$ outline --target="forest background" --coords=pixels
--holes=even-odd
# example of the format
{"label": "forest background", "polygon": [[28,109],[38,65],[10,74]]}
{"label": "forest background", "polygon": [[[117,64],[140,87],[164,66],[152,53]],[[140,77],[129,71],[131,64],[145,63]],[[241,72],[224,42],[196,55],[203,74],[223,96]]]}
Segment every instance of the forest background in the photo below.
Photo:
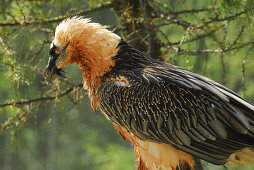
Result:
{"label": "forest background", "polygon": [[[0,170],[68,170],[72,169],[79,170],[83,169],[100,170],[133,170],[137,168],[131,143],[126,144],[100,112],[94,113],[91,108],[87,94],[82,88],[81,72],[76,65],[66,66],[65,71],[66,78],[57,77],[52,83],[45,83],[43,76],[43,70],[47,64],[49,47],[54,35],[54,30],[58,23],[67,17],[76,15],[90,17],[93,22],[98,22],[106,26],[135,47],[157,59],[183,67],[192,71],[206,76],[228,87],[238,93],[248,101],[254,104],[254,21],[254,2],[250,0],[103,0],[73,0],[69,1],[57,0],[1,0],[0,5],[0,122]],[[224,170],[224,166],[215,166],[202,161],[203,169],[211,169]],[[254,166],[235,168],[242,170],[252,170]]]}

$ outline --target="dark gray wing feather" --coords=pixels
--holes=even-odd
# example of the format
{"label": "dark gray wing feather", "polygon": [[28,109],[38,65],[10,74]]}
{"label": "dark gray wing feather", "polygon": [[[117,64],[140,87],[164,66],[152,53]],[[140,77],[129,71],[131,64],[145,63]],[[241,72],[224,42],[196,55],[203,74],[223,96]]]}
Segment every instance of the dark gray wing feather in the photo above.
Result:
{"label": "dark gray wing feather", "polygon": [[238,95],[225,87],[209,79],[178,67],[165,64],[157,65],[156,64],[151,67],[143,68],[132,70],[124,70],[118,74],[125,77],[129,82],[128,86],[115,81],[104,82],[98,92],[98,96],[101,108],[108,116],[111,120],[119,125],[124,127],[141,139],[161,143],[167,143],[179,149],[215,164],[224,164],[232,153],[245,147],[254,145],[254,107],[248,103]]}

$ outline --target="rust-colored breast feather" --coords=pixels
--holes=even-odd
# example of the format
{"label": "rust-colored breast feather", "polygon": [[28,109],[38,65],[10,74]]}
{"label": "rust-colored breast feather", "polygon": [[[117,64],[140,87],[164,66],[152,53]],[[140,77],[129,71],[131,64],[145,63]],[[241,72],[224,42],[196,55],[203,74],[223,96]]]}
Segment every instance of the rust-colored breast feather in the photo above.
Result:
{"label": "rust-colored breast feather", "polygon": [[192,156],[167,144],[163,143],[158,143],[147,141],[145,141],[141,140],[132,133],[127,131],[126,129],[114,123],[113,124],[113,125],[118,132],[124,139],[124,140],[128,140],[134,144],[134,151],[136,155],[138,164],[138,170],[150,170],[159,169],[161,170],[176,169],[177,166],[182,166],[186,163],[192,168],[194,167],[195,163]]}
{"label": "rust-colored breast feather", "polygon": [[193,155],[214,164],[223,164],[233,162],[237,164],[245,162],[253,162],[253,159],[246,160],[240,150],[254,154],[252,148],[254,145],[254,107],[248,103],[235,93],[225,87],[206,78],[176,66],[168,65],[152,59],[122,41],[119,45],[119,50],[117,56],[115,56],[115,64],[109,72],[104,75],[101,85],[97,93],[99,104],[102,111],[113,123],[118,132],[124,137],[134,144],[140,169],[155,169],[159,167],[162,169],[170,167],[174,169],[185,162],[192,168],[195,164],[191,155]]}

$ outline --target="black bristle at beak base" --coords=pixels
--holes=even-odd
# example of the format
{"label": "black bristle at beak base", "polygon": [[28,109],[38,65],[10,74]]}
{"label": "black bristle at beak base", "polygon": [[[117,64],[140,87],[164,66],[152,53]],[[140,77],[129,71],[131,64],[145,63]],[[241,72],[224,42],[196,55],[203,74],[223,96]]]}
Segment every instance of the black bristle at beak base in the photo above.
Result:
{"label": "black bristle at beak base", "polygon": [[65,71],[62,69],[58,69],[56,74],[61,77],[66,78],[68,78],[64,75]]}

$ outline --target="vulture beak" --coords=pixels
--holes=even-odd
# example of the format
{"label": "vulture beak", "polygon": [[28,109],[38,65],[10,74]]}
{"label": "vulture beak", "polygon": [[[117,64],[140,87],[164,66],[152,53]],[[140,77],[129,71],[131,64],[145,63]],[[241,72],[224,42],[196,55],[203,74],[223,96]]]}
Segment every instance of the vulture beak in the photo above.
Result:
{"label": "vulture beak", "polygon": [[49,54],[50,55],[47,66],[46,67],[44,70],[44,77],[47,81],[51,81],[56,73],[58,75],[64,77],[66,77],[62,74],[63,70],[60,68],[57,67],[61,66],[66,60],[67,55],[66,50],[67,46],[68,48],[69,43],[69,41],[66,46],[61,51],[54,46],[53,47],[50,51]]}
{"label": "vulture beak", "polygon": [[44,77],[47,81],[51,81],[53,78],[55,74],[59,72],[59,70],[56,66],[56,57],[49,57],[48,64],[44,70]]}

